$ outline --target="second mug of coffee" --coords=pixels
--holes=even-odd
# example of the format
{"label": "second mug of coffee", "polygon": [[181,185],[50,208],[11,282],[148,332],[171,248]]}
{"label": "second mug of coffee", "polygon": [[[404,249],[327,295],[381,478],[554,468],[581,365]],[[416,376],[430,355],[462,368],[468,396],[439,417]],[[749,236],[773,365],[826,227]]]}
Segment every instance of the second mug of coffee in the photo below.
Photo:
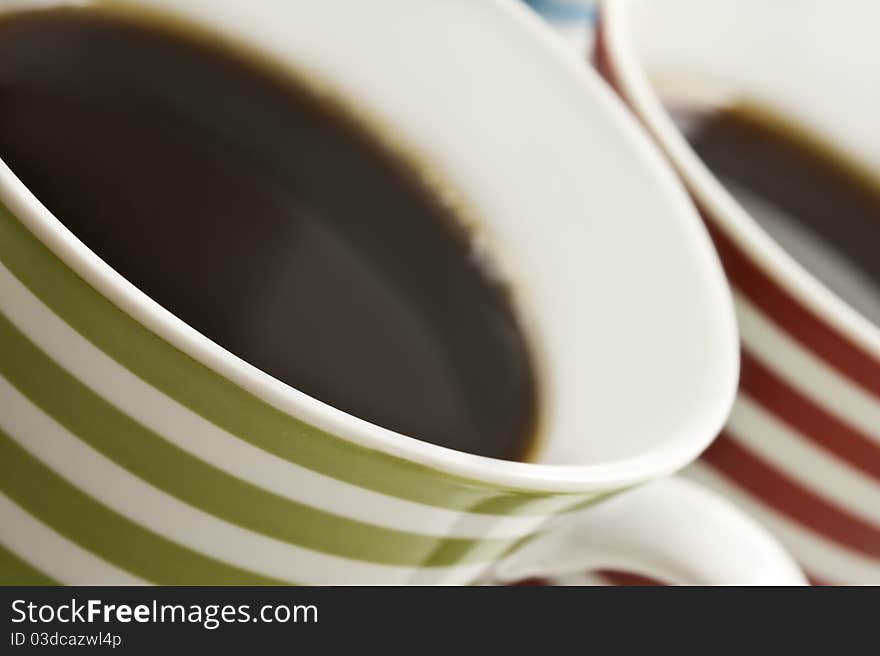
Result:
{"label": "second mug of coffee", "polygon": [[702,211],[732,286],[742,339],[742,376],[737,400],[722,435],[687,473],[730,497],[778,534],[816,583],[880,584],[880,259],[877,246],[880,233],[880,141],[878,137],[880,50],[876,36],[880,5],[858,0],[830,3],[683,0],[655,1],[625,0],[604,4],[597,55],[599,66],[662,146]]}
{"label": "second mug of coffee", "polygon": [[707,235],[679,183],[612,94],[525,10],[509,3],[422,1],[417,12],[401,12],[399,3],[152,1],[10,8],[0,15],[0,299],[0,570],[4,582],[220,584],[261,583],[493,583],[580,568],[638,566],[673,581],[706,583],[800,583],[801,574],[777,544],[731,505],[697,486],[668,476],[698,456],[720,428],[732,403],[738,369],[736,328],[728,289]]}

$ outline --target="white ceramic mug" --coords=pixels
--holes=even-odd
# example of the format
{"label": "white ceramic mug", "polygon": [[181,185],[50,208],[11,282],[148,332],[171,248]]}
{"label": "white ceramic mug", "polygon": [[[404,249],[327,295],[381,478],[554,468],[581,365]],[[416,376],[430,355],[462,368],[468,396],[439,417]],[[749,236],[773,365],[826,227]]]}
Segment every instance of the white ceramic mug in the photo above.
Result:
{"label": "white ceramic mug", "polygon": [[[723,106],[747,103],[781,118],[880,186],[880,41],[880,4],[859,0],[804,2],[797,0],[613,0],[602,6],[597,63],[656,139],[685,182],[707,222],[733,288],[742,341],[742,374],[739,394],[725,431],[688,473],[729,496],[775,532],[798,559],[815,583],[880,584],[880,310],[876,288],[858,286],[842,274],[843,267],[812,249],[783,247],[704,165],[661,104],[660,91],[674,101]],[[861,299],[862,311],[821,282],[811,271],[824,271],[850,299]]]}
{"label": "white ceramic mug", "polygon": [[[771,538],[719,496],[669,476],[695,458],[711,441],[727,415],[737,381],[737,337],[729,291],[707,235],[678,181],[611,92],[526,9],[512,2],[457,0],[292,1],[135,0],[101,6],[149,8],[198,25],[320,86],[374,126],[393,127],[394,141],[429,167],[466,204],[510,285],[536,351],[544,411],[542,447],[535,463],[500,461],[427,444],[346,414],[259,371],[186,325],[122,278],[64,227],[4,165],[0,169],[0,570],[5,581],[83,583],[472,583],[575,568],[637,565],[671,580],[702,583],[800,583],[799,569]],[[62,4],[43,0],[14,6]]]}

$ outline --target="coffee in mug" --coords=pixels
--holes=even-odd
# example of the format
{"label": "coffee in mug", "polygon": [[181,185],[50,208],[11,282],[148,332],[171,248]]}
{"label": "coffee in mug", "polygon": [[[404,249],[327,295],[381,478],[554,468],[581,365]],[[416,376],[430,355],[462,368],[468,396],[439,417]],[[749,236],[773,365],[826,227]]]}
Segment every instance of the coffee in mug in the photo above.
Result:
{"label": "coffee in mug", "polygon": [[0,23],[0,157],[72,233],[141,290],[216,343],[282,381],[341,410],[406,435],[476,454],[511,459],[524,458],[535,435],[537,391],[528,348],[506,288],[459,215],[421,175],[337,104],[321,100],[310,87],[166,19],[96,9],[60,8],[8,14]]}
{"label": "coffee in mug", "polygon": [[874,322],[880,323],[880,261],[877,257],[876,237],[880,219],[880,189],[873,178],[814,134],[761,105],[742,101],[726,106],[667,98],[665,105],[695,152],[745,209],[785,250],[839,296]]}

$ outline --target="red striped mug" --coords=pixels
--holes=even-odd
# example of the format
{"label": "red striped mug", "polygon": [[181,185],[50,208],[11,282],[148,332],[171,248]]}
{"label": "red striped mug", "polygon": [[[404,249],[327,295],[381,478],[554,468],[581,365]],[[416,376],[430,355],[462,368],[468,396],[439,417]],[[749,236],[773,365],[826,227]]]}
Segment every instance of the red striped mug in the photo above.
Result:
{"label": "red striped mug", "polygon": [[595,63],[653,135],[687,185],[710,230],[734,291],[742,343],[742,372],[738,397],[725,430],[689,471],[693,477],[728,495],[777,534],[816,582],[848,584],[880,584],[880,328],[820,282],[767,233],[700,160],[660,102],[660,79],[712,95],[711,102],[755,102],[803,127],[880,182],[880,95],[870,83],[880,79],[879,4],[855,0],[833,3],[806,3],[796,0],[769,3],[756,0],[610,0],[602,6]]}

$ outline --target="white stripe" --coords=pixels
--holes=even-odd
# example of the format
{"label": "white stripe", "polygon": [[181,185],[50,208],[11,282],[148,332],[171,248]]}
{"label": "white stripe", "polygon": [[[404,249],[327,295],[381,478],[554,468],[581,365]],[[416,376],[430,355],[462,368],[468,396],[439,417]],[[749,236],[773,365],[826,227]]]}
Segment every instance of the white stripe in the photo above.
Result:
{"label": "white stripe", "polygon": [[0,542],[21,559],[60,583],[68,585],[144,585],[145,581],[113,565],[85,550],[45,525],[22,509],[4,494],[0,492],[0,526],[4,527],[0,535]]}
{"label": "white stripe", "polygon": [[777,326],[740,293],[735,292],[734,297],[742,340],[748,351],[752,353],[790,385],[807,396],[815,403],[864,433],[880,445],[880,401],[806,349]]}
{"label": "white stripe", "polygon": [[0,376],[0,406],[6,410],[0,418],[0,427],[30,453],[82,491],[125,517],[158,534],[200,553],[245,569],[282,580],[296,583],[341,585],[345,584],[466,583],[478,577],[489,566],[484,563],[447,567],[421,568],[376,564],[320,553],[265,536],[236,526],[186,504],[139,479],[81,441],[34,405]]}
{"label": "white stripe", "polygon": [[461,512],[409,501],[365,489],[315,472],[285,460],[245,442],[208,421],[148,384],[101,351],[53,313],[0,263],[0,308],[12,323],[44,352],[80,381],[123,412],[178,447],[228,473],[259,487],[291,500],[345,517],[392,529],[438,536],[470,538],[516,538],[533,533],[546,521],[547,516],[504,516]]}
{"label": "white stripe", "polygon": [[740,392],[727,425],[738,441],[789,477],[835,504],[859,516],[867,522],[880,525],[880,484],[845,462],[811,442],[767,412],[746,395]]}
{"label": "white stripe", "polygon": [[830,583],[861,585],[880,585],[880,561],[850,550],[815,533],[796,523],[760,502],[708,466],[696,461],[683,472],[690,478],[696,480],[721,493],[774,533],[800,564],[811,574]]}

